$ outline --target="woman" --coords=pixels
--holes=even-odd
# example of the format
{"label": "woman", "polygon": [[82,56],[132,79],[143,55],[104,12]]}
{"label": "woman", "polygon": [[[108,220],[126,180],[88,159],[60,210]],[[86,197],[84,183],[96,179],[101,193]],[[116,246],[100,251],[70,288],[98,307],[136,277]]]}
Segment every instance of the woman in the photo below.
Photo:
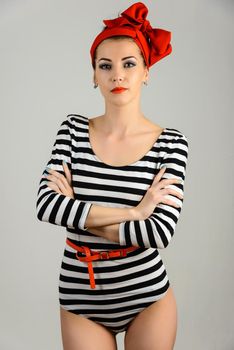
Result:
{"label": "woman", "polygon": [[125,350],[172,350],[175,342],[177,325],[177,313],[175,297],[158,250],[167,247],[172,237],[182,208],[185,173],[188,154],[187,138],[179,130],[160,126],[150,121],[140,109],[141,86],[149,80],[149,67],[171,52],[170,32],[160,29],[153,29],[146,17],[148,10],[143,3],[139,2],[129,7],[115,20],[104,20],[106,26],[95,39],[90,50],[94,74],[95,87],[99,86],[105,101],[105,111],[103,115],[90,118],[77,114],[69,114],[59,128],[50,159],[47,164],[47,170],[42,176],[38,193],[37,208],[37,216],[39,220],[66,227],[67,235],[59,281],[61,327],[64,350],[112,350],[117,349],[115,337],[117,333],[125,331]]}

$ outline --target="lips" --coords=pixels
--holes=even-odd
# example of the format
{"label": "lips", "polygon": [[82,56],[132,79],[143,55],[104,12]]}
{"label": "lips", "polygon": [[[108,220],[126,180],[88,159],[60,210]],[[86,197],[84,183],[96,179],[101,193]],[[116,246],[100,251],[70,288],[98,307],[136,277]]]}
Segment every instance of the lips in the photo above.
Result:
{"label": "lips", "polygon": [[113,89],[112,88],[111,92],[118,93],[122,92],[126,90],[127,90],[127,88],[121,87],[117,87]]}

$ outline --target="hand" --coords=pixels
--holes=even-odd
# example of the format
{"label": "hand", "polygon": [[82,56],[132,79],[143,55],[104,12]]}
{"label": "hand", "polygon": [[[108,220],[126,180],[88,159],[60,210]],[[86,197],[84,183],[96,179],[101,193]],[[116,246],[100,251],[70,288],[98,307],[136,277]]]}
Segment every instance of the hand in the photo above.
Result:
{"label": "hand", "polygon": [[88,228],[88,231],[94,234],[94,235],[102,237],[110,241],[114,242],[119,243],[119,224],[111,224],[111,225],[95,227],[92,227]]}
{"label": "hand", "polygon": [[155,177],[153,183],[148,189],[145,195],[141,201],[134,209],[137,213],[143,220],[149,217],[153,213],[155,208],[157,204],[162,203],[174,206],[174,207],[178,208],[179,206],[175,201],[165,198],[166,195],[171,194],[176,196],[181,199],[184,197],[177,191],[170,188],[165,188],[165,187],[174,183],[181,183],[181,180],[177,178],[167,179],[160,180],[167,167],[163,167],[158,173]]}
{"label": "hand", "polygon": [[88,232],[90,232],[97,236],[104,237],[102,238],[107,238],[106,234],[107,235],[106,229],[105,231],[106,226],[100,226],[98,227],[90,227],[88,228]]}
{"label": "hand", "polygon": [[75,199],[74,192],[71,184],[72,182],[72,177],[69,169],[67,164],[63,161],[63,166],[66,177],[62,174],[52,169],[48,169],[47,172],[49,172],[49,175],[45,176],[49,180],[47,185],[56,192],[72,198]]}

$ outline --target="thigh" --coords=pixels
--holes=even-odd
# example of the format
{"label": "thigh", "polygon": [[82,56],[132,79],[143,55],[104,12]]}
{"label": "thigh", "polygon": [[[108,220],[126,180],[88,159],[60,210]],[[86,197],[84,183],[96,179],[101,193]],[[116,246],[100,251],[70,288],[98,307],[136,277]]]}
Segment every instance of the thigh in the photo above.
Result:
{"label": "thigh", "polygon": [[63,350],[117,350],[116,338],[107,328],[89,319],[79,315],[75,314],[64,309],[60,305],[60,313],[61,327],[63,346]]}
{"label": "thigh", "polygon": [[131,323],[125,335],[125,350],[173,350],[176,337],[177,323],[177,309],[176,302],[172,288],[169,287],[164,297],[149,306],[137,315],[135,319]]}

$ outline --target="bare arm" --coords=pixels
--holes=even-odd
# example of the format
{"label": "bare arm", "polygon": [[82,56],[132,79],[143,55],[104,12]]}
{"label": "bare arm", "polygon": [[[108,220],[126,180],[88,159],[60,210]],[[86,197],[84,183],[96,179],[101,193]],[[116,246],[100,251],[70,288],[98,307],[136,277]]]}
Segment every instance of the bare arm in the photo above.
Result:
{"label": "bare arm", "polygon": [[87,230],[95,235],[106,238],[108,240],[114,242],[119,243],[119,223],[115,224],[114,224],[98,227],[89,227]]}
{"label": "bare arm", "polygon": [[124,221],[132,220],[136,220],[139,219],[139,215],[135,212],[134,208],[113,208],[100,206],[93,204],[91,206],[88,214],[85,221],[85,227],[97,227],[109,225],[118,224]]}
{"label": "bare arm", "polygon": [[[83,230],[87,230],[88,228],[90,232],[92,232],[89,228],[93,228],[93,233],[103,237],[103,231],[108,232],[115,232],[120,223],[126,220],[139,220],[141,217],[140,211],[136,210],[135,211],[135,207],[129,208],[113,208],[101,206],[95,204],[91,204],[87,211],[83,225]],[[47,186],[54,190],[54,191],[70,198],[75,201],[74,193],[71,184],[71,174],[69,168],[66,163],[63,164],[65,176],[62,174],[52,169],[47,169],[48,175],[44,175],[43,178],[50,180]]]}

